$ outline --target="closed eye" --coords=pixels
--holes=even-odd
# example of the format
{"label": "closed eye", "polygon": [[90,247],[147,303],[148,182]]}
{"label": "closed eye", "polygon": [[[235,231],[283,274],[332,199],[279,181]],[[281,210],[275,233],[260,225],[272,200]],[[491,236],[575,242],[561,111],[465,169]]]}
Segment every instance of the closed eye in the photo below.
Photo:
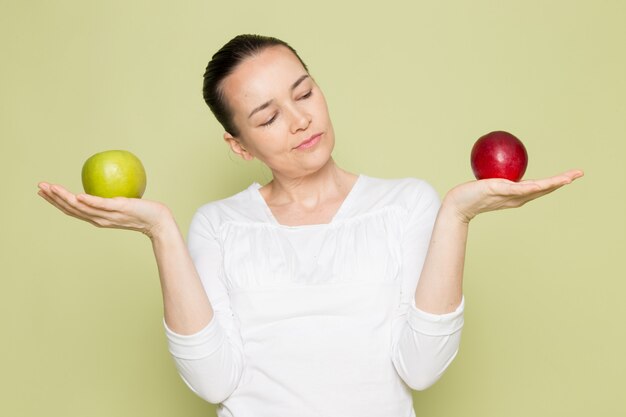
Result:
{"label": "closed eye", "polygon": [[275,114],[266,122],[261,124],[261,126],[268,126],[270,125],[276,120],[277,114]]}
{"label": "closed eye", "polygon": [[[272,124],[276,119],[278,115],[276,112],[268,121],[267,121],[261,124],[262,127],[266,127]],[[299,100],[305,100],[309,98],[313,95],[313,90],[309,90],[309,91],[300,97]]]}

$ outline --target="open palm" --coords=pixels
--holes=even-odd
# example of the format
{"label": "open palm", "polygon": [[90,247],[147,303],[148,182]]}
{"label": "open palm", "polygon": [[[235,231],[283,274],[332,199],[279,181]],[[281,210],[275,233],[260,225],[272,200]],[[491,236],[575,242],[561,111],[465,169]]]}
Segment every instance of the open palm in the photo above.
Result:
{"label": "open palm", "polygon": [[38,194],[65,214],[90,223],[98,227],[115,228],[139,231],[151,237],[166,216],[172,216],[168,207],[159,202],[141,199],[120,197],[108,198],[103,198],[86,194],[73,194],[61,185],[42,182],[39,186]]}
{"label": "open palm", "polygon": [[514,182],[504,179],[495,178],[469,182],[457,186],[448,192],[445,199],[455,207],[462,221],[468,222],[478,214],[502,209],[519,207],[530,201],[550,193],[584,175],[581,170],[571,170],[561,174],[547,178],[536,180],[527,180],[519,182]]}

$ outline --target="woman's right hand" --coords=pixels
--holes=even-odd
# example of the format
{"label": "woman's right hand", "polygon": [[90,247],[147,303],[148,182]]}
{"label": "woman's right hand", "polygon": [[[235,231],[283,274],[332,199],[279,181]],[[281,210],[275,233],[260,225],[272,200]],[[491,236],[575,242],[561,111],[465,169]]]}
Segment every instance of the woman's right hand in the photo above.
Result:
{"label": "woman's right hand", "polygon": [[159,202],[134,198],[117,197],[111,198],[103,198],[86,194],[73,194],[60,185],[42,182],[38,184],[40,189],[37,194],[67,215],[86,221],[98,227],[125,229],[139,231],[151,238],[156,234],[161,226],[174,217],[168,207]]}

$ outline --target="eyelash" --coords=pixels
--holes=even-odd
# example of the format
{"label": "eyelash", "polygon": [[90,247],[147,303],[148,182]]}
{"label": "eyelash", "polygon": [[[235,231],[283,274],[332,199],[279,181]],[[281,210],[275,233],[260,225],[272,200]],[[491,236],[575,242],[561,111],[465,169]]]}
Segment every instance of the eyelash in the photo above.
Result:
{"label": "eyelash", "polygon": [[266,122],[260,125],[263,127],[266,127],[272,124],[276,118],[276,113],[271,119]]}
{"label": "eyelash", "polygon": [[[276,113],[273,117],[266,122],[261,124],[262,127],[266,127],[270,125],[276,120],[277,115]],[[313,93],[312,89],[305,94],[302,96],[301,96],[299,100],[307,99],[311,97]]]}

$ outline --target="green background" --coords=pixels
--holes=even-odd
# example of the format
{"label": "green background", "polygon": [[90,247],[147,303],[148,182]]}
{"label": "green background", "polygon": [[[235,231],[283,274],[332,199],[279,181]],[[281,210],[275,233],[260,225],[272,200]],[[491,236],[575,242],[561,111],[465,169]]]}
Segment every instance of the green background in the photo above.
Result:
{"label": "green background", "polygon": [[0,169],[1,181],[0,284],[0,414],[7,416],[212,416],[214,408],[193,395],[178,377],[166,348],[157,271],[148,239],[137,232],[99,229],[61,214],[36,195],[37,181],[52,181],[79,192],[82,161],[94,153],[109,149],[129,149],[143,160],[149,176],[145,198],[163,201],[171,207],[185,235],[194,210],[205,202],[233,194],[254,181],[267,182],[270,173],[256,162],[246,163],[231,154],[221,138],[222,131],[201,99],[201,80],[208,58],[225,42],[238,33],[263,33],[286,39],[299,51],[327,96],[337,135],[336,161],[347,170],[382,177],[421,177],[431,182],[442,195],[454,185],[472,179],[468,156],[473,142],[486,131],[504,129],[522,138],[531,157],[526,177],[544,177],[572,168],[584,168],[586,176],[570,187],[518,210],[481,215],[471,226],[465,284],[466,322],[460,354],[444,376],[432,389],[415,394],[417,416],[617,416],[626,413],[623,397],[626,357],[623,253],[625,249],[626,53],[626,3],[622,1],[406,1],[364,2],[222,1],[0,1]]}

